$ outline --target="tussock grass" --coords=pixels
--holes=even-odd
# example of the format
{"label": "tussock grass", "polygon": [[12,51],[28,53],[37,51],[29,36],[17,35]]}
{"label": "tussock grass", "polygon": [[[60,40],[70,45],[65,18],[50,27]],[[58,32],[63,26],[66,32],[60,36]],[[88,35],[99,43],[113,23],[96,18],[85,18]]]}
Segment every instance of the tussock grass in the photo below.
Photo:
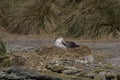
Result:
{"label": "tussock grass", "polygon": [[8,12],[8,10],[10,7],[10,3],[7,3],[10,1],[6,0],[0,0],[0,26],[3,26],[7,24],[7,21],[6,16]]}
{"label": "tussock grass", "polygon": [[97,39],[104,38],[115,38],[120,36],[120,26],[119,28],[120,22],[119,24],[120,16],[120,4],[118,0],[82,0],[77,6],[76,4],[71,7],[69,7],[62,12],[63,15],[65,15],[64,18],[65,21],[64,22],[65,25],[64,30],[66,30],[66,36],[75,37],[79,37],[91,39],[91,38],[94,39],[99,38]]}
{"label": "tussock grass", "polygon": [[0,42],[0,54],[6,54],[7,52],[6,47],[3,41],[1,39]]}
{"label": "tussock grass", "polygon": [[9,15],[9,11],[10,11],[12,7],[15,7],[15,5],[19,5],[21,2],[21,5],[24,1],[28,1],[26,0],[0,0],[0,25],[4,27],[7,27],[8,25],[8,20],[7,16]]}
{"label": "tussock grass", "polygon": [[29,0],[25,2],[24,3],[19,5],[19,7],[17,4],[16,9],[14,6],[10,11],[10,15],[8,17],[9,21],[9,25],[8,30],[9,28],[10,32],[18,33],[27,34],[39,34],[48,32],[49,33],[53,31],[56,25],[55,23],[56,13],[55,15],[55,10],[52,9],[56,8],[53,6],[55,6],[53,2],[52,4],[52,1],[48,0],[30,0],[29,2]]}
{"label": "tussock grass", "polygon": [[9,65],[9,61],[7,59],[10,57],[6,54],[7,52],[6,47],[4,42],[1,40],[0,41],[0,68],[3,67],[8,66]]}
{"label": "tussock grass", "polygon": [[102,39],[109,38],[107,39],[114,38],[120,38],[120,14],[120,1],[118,0],[0,0],[0,26],[5,26],[5,28],[9,31],[13,33],[24,34],[35,34],[54,33],[59,33],[67,36],[68,37],[79,37],[83,39]]}

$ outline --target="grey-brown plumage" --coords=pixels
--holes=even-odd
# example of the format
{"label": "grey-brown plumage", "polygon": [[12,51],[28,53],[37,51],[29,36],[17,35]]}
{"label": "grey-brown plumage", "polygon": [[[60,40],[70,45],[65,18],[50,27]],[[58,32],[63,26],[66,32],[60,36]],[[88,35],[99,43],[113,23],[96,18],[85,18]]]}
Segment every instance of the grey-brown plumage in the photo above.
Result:
{"label": "grey-brown plumage", "polygon": [[78,45],[73,42],[68,41],[64,41],[63,44],[65,46],[68,48],[75,48],[80,46]]}
{"label": "grey-brown plumage", "polygon": [[80,46],[78,45],[73,42],[69,41],[65,41],[62,37],[59,37],[55,39],[55,41],[54,45],[58,48],[66,49],[67,48],[75,48]]}

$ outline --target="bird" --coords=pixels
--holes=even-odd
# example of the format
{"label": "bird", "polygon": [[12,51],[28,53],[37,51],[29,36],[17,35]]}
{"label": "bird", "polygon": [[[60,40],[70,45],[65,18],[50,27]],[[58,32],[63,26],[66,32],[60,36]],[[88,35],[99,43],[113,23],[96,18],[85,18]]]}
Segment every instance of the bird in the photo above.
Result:
{"label": "bird", "polygon": [[69,41],[65,41],[63,37],[59,37],[55,39],[55,41],[54,45],[58,48],[66,49],[67,48],[75,48],[80,46],[78,45],[74,42]]}
{"label": "bird", "polygon": [[64,40],[62,37],[59,37],[55,39],[55,41],[54,45],[58,48],[66,49],[67,47],[63,44]]}

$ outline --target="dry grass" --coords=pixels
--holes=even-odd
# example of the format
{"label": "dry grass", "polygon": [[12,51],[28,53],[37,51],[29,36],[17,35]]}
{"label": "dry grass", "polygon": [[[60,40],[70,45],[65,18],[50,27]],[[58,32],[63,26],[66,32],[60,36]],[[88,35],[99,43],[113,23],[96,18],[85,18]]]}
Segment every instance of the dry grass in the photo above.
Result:
{"label": "dry grass", "polygon": [[114,56],[114,54],[107,53],[100,51],[95,51],[97,52],[93,52],[92,54],[94,57],[96,61],[101,62],[106,62],[103,60],[113,58]]}
{"label": "dry grass", "polygon": [[55,14],[56,15],[54,11],[53,10],[54,6],[54,2],[53,4],[50,0],[29,0],[31,1],[27,1],[22,4],[18,5],[20,6],[16,5],[16,7],[11,8],[10,13],[10,15],[8,17],[9,22],[8,29],[10,32],[18,33],[27,34],[42,34],[46,32],[50,33],[51,32],[53,31],[56,25],[55,22],[55,16],[56,18]]}
{"label": "dry grass", "polygon": [[120,1],[118,0],[59,0],[61,1],[55,0],[1,0],[0,3],[0,25],[4,27],[6,27],[7,30],[13,33],[24,34],[42,34],[42,35],[46,33],[51,34],[60,33],[67,36],[68,37],[79,37],[83,39],[104,39],[109,38],[107,39],[116,38],[120,38],[120,22],[119,24],[120,18]]}
{"label": "dry grass", "polygon": [[83,59],[83,57],[91,54],[91,52],[89,48],[85,46],[83,46],[78,48],[72,49],[64,50],[52,47],[53,48],[47,48],[42,51],[35,53],[23,52],[13,53],[9,55],[10,57],[9,62],[10,60],[10,67],[20,67],[32,69],[40,70],[40,71],[45,69],[45,67],[48,63],[53,61],[56,60],[60,61],[61,60],[71,60],[69,61],[74,60],[79,60]]}
{"label": "dry grass", "polygon": [[[42,51],[38,52],[32,52],[34,53],[28,52],[15,52],[11,54],[9,54],[7,59],[5,60],[8,62],[5,62],[1,65],[5,65],[3,66],[8,65],[5,67],[10,67],[8,68],[15,67],[19,67],[33,69],[41,71],[44,71],[46,68],[45,69],[46,65],[47,65],[52,62],[56,61],[60,62],[58,61],[72,61],[70,62],[79,61],[84,60],[85,57],[91,55],[94,57],[96,63],[97,61],[102,62],[107,58],[113,57],[113,55],[107,54],[100,52],[93,53],[93,51],[91,54],[91,50],[86,46],[82,46],[77,48],[71,49],[69,49],[65,50],[52,47],[50,48],[46,48]],[[85,67],[84,66],[86,65],[82,64],[78,64],[74,63],[76,64],[72,63],[74,64],[71,63],[70,66],[71,64],[75,67],[80,68],[78,69],[82,68],[84,69]],[[68,65],[70,64],[64,64],[64,66]]]}
{"label": "dry grass", "polygon": [[3,55],[7,53],[6,47],[5,43],[1,40],[0,41],[0,55],[2,55],[3,53]]}
{"label": "dry grass", "polygon": [[94,0],[88,1],[90,0],[83,0],[85,1],[81,1],[77,6],[76,4],[71,7],[69,7],[62,12],[64,20],[65,20],[64,23],[65,26],[63,27],[66,32],[66,36],[74,37],[78,37],[90,39],[94,39],[98,38],[96,39],[105,38],[119,38],[120,34],[120,30],[119,25],[120,25],[119,21],[120,15],[119,13],[120,9],[120,4],[118,0],[102,0],[104,1],[98,0]]}

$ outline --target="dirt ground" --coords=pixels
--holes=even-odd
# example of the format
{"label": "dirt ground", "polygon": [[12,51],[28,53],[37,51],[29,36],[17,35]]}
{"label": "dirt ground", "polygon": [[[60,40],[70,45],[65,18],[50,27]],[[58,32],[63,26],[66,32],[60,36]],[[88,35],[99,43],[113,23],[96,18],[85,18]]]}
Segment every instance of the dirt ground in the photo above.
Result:
{"label": "dirt ground", "polygon": [[[22,35],[6,35],[3,37],[3,41],[6,43],[7,49],[8,52],[21,51],[26,51],[30,52],[35,50],[36,49],[41,49],[43,46],[48,48],[53,47],[54,47],[54,39],[56,38],[52,37],[43,37],[31,35],[26,36]],[[110,58],[112,57],[106,59],[106,63],[107,61],[115,65],[116,66],[120,67],[120,43],[119,39],[118,41],[85,41],[75,40],[76,43],[80,45],[84,45],[89,47],[90,48],[92,52],[102,53],[106,54],[110,54],[114,57]]]}

